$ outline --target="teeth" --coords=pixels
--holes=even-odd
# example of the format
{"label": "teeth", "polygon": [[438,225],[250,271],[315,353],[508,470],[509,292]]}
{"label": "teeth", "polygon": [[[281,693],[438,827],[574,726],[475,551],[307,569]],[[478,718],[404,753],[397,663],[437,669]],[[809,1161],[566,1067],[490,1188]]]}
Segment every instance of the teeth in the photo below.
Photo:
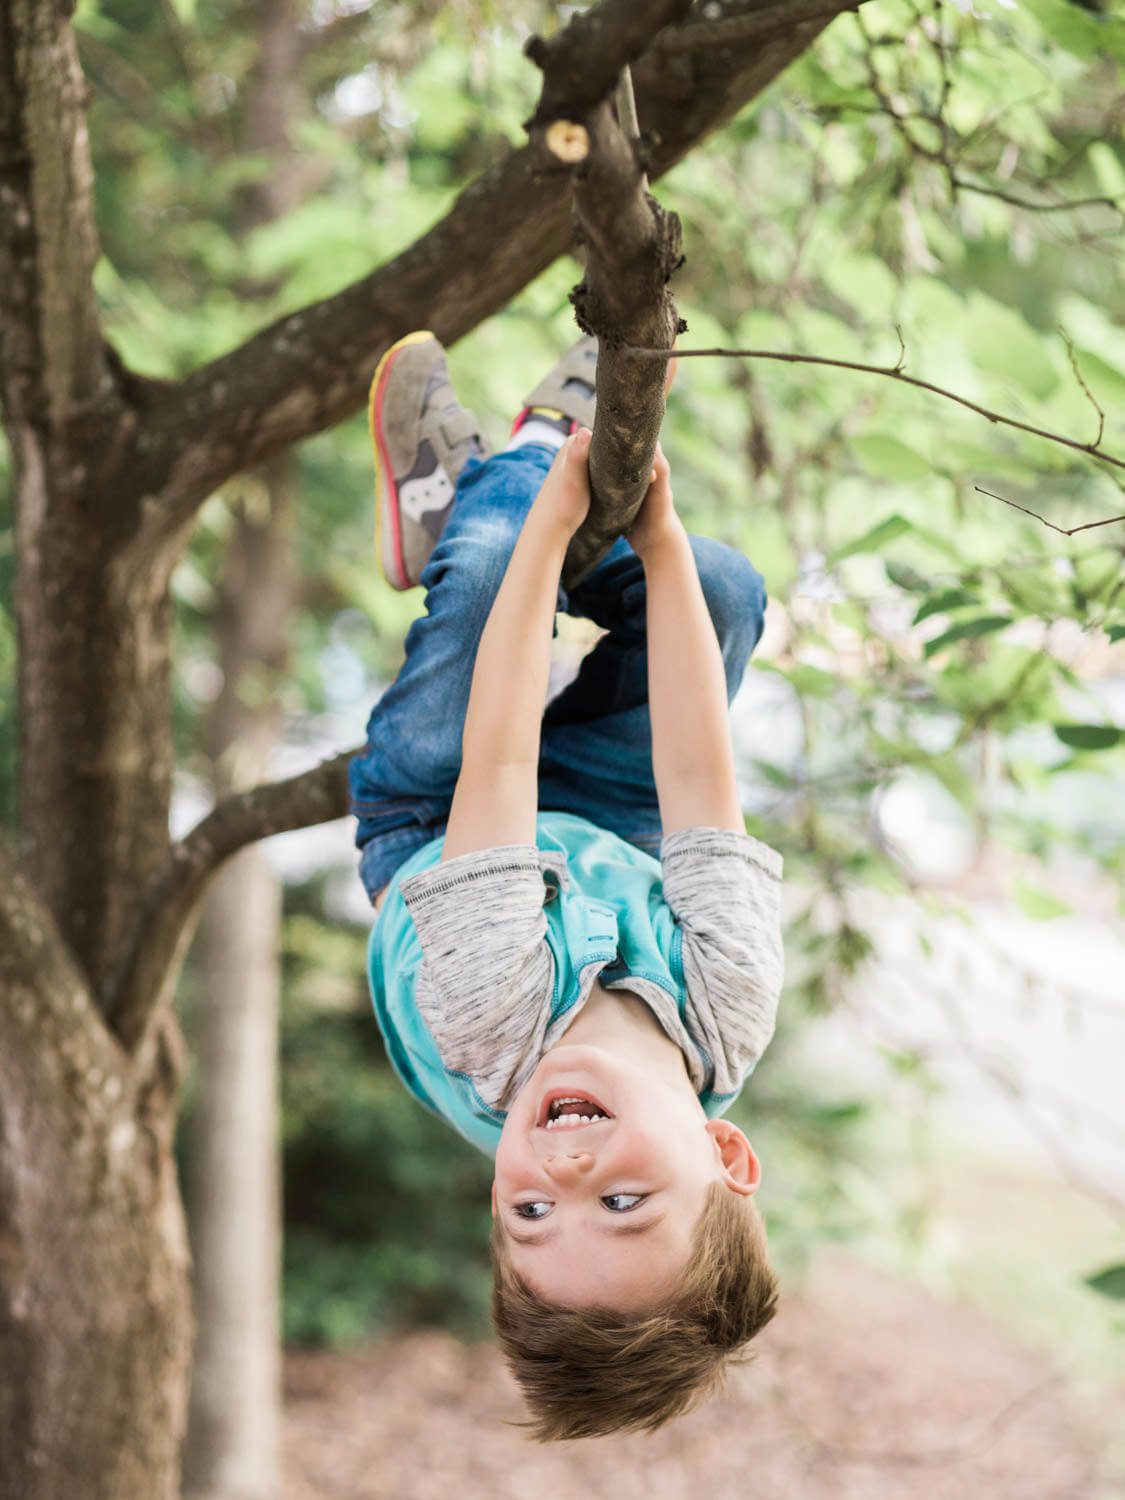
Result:
{"label": "teeth", "polygon": [[547,1121],[546,1128],[550,1129],[560,1126],[592,1123],[595,1117],[574,1113],[565,1113]]}

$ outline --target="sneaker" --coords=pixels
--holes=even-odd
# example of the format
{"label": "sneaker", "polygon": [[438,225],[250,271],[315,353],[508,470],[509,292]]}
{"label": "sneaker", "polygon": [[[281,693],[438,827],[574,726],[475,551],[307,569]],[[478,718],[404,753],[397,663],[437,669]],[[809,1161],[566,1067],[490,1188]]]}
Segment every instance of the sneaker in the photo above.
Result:
{"label": "sneaker", "polygon": [[376,533],[382,571],[393,588],[404,591],[416,585],[448,519],[458,477],[470,457],[487,457],[487,448],[474,415],[459,404],[451,384],[444,351],[432,333],[419,330],[397,341],[381,358],[371,386],[369,412],[375,467]]}
{"label": "sneaker", "polygon": [[598,342],[595,337],[585,336],[572,347],[525,399],[523,407],[513,426],[512,433],[513,438],[530,424],[537,427],[541,425],[558,433],[559,442],[582,426],[593,428],[595,408],[595,391]]}
{"label": "sneaker", "polygon": [[[563,439],[582,426],[593,429],[596,405],[595,397],[598,344],[596,337],[586,335],[573,346],[525,399],[523,408],[512,429],[513,438],[530,423],[556,429]],[[679,361],[673,354],[668,366],[664,384],[665,393],[671,388]]]}

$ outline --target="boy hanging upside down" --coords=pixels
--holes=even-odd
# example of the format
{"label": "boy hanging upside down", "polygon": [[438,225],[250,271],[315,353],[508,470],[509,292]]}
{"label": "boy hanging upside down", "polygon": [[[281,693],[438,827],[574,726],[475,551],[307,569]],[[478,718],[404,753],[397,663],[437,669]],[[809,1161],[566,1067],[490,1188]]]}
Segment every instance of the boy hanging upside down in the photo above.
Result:
{"label": "boy hanging upside down", "polygon": [[[371,401],[382,565],[394,587],[425,586],[427,613],[410,628],[402,671],[370,715],[367,750],[352,762],[350,777],[363,881],[378,911],[369,946],[370,988],[390,1059],[408,1090],[494,1160],[494,1323],[543,1440],[659,1426],[717,1387],[725,1362],[773,1316],[777,1294],[757,1206],[760,1165],[744,1133],[721,1118],[771,1038],[781,977],[779,854],[744,833],[726,709],[763,627],[762,579],[740,553],[683,530],[660,452],[637,523],[580,584],[565,592],[559,582],[568,543],[589,509],[587,457],[593,420],[596,341],[583,340],[529,397],[506,450],[488,458],[473,416],[457,404],[440,344],[416,332],[389,349],[376,372]],[[556,610],[589,618],[605,631],[571,683],[544,709]]]}

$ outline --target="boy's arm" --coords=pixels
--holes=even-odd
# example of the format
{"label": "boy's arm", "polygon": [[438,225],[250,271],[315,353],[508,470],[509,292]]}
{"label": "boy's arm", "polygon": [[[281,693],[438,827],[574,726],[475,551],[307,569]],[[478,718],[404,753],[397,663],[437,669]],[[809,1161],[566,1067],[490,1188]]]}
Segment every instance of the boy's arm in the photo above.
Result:
{"label": "boy's arm", "polygon": [[688,536],[673,507],[668,464],[658,448],[653,481],[629,541],[643,561],[646,575],[649,703],[652,726],[653,767],[664,834],[702,826],[745,832],[745,824],[739,801],[729,723],[725,673],[716,634],[705,601]]}
{"label": "boy's arm", "polygon": [[587,462],[590,434],[584,429],[564,442],[526,519],[479,642],[462,740],[462,760],[444,840],[442,860],[485,848],[535,842],[541,721],[549,674],[550,652],[559,579],[568,544],[589,507]]}

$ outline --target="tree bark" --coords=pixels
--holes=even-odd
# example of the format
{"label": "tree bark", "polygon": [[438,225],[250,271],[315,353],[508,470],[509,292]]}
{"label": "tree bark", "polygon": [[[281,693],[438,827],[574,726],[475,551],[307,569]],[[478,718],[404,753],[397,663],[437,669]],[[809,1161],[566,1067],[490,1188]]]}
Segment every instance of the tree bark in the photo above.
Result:
{"label": "tree bark", "polygon": [[[571,295],[580,328],[598,337],[597,402],[589,459],[591,507],[569,548],[563,578],[569,588],[580,582],[631,524],[646,493],[665,408],[666,361],[630,358],[628,345],[671,351],[683,327],[667,285],[682,260],[680,219],[664,210],[648,191],[642,140],[626,131],[633,128],[632,110],[616,110],[603,98],[580,121],[565,115],[551,119],[540,109],[542,150],[574,163],[574,202],[578,233],[585,248],[585,275]],[[552,51],[534,45],[529,49],[545,69],[544,93],[565,97],[565,89],[552,80],[556,64]],[[619,103],[633,104],[627,72],[618,91]]]}
{"label": "tree bark", "polygon": [[0,1500],[55,1500],[64,1495],[88,1500],[174,1500],[177,1452],[183,1429],[183,1385],[190,1348],[186,1240],[171,1147],[179,1053],[174,1022],[167,1017],[150,1055],[133,1062],[104,1027],[83,977],[69,957],[51,916],[24,875],[0,848],[0,1286]]}

